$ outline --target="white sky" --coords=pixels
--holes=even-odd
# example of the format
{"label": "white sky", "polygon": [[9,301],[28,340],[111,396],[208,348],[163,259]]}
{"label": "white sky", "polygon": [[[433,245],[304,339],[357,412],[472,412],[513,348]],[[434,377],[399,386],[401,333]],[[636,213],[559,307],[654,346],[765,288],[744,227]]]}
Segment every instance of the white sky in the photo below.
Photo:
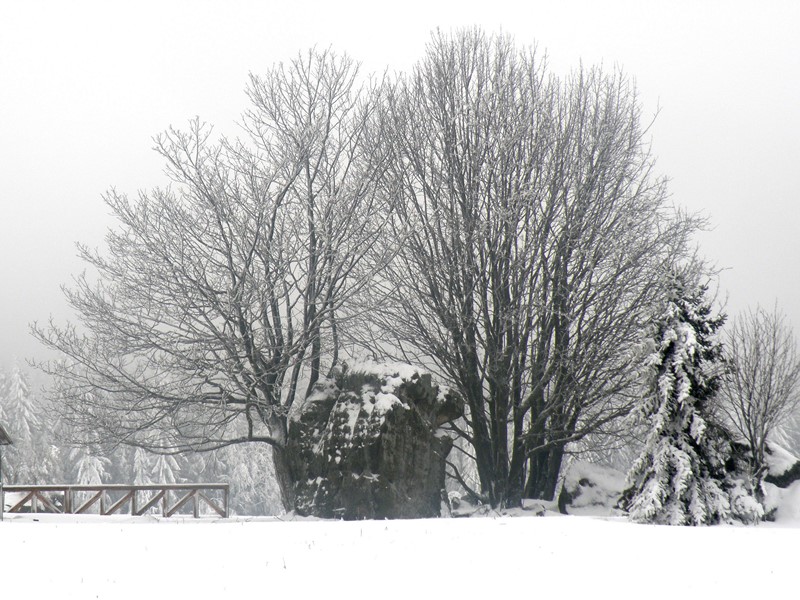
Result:
{"label": "white sky", "polygon": [[406,68],[421,56],[431,29],[475,24],[512,33],[520,44],[536,41],[549,53],[553,70],[562,74],[580,61],[619,65],[638,82],[646,112],[662,108],[652,132],[659,172],[669,176],[675,203],[710,216],[716,228],[699,239],[704,254],[726,270],[721,277],[722,292],[729,294],[729,313],[757,303],[770,306],[777,300],[800,331],[800,290],[795,271],[800,250],[797,176],[800,162],[800,2],[755,2],[540,1],[428,2],[170,1],[128,3],[18,0],[6,2],[0,10],[0,366],[37,354],[38,347],[27,331],[28,322],[68,316],[59,288],[83,268],[75,257],[74,242],[100,245],[110,220],[100,195],[111,186],[131,194],[163,182],[162,165],[153,151],[151,137],[171,125],[181,127],[195,114],[215,125],[218,132],[236,135],[235,121],[247,105],[243,90],[248,72],[257,72],[314,44],[348,52],[369,71]]}

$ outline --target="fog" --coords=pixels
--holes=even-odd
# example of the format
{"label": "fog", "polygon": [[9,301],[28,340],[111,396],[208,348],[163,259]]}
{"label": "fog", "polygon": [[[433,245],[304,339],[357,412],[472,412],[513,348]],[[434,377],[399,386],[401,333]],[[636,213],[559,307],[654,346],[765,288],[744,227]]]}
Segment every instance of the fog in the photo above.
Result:
{"label": "fog", "polygon": [[386,8],[375,2],[140,2],[125,6],[103,2],[14,2],[3,10],[0,27],[0,367],[42,353],[27,331],[30,322],[71,317],[59,287],[84,268],[75,256],[75,241],[101,247],[105,230],[113,224],[100,195],[112,186],[131,194],[165,183],[160,158],[152,150],[152,137],[170,126],[182,127],[194,115],[216,126],[216,132],[236,136],[237,118],[246,107],[246,77],[313,45],[349,52],[368,71],[407,69],[422,54],[431,30],[478,24],[488,31],[508,31],[521,45],[535,42],[548,53],[552,71],[563,74],[580,63],[619,66],[636,78],[646,115],[658,115],[651,130],[658,171],[668,176],[674,203],[708,216],[714,228],[698,237],[701,252],[721,269],[720,292],[731,315],[747,306],[779,304],[800,328],[800,288],[794,270],[800,251],[797,171],[800,164],[800,3],[773,2],[757,7],[752,2],[527,2],[397,2]]}

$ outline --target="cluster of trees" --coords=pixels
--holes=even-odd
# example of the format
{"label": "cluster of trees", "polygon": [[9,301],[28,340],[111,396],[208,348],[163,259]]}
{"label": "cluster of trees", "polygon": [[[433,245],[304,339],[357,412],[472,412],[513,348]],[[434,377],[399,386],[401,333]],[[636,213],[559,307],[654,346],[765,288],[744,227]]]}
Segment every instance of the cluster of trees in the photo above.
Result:
{"label": "cluster of trees", "polygon": [[651,340],[645,355],[642,399],[633,410],[633,421],[645,426],[645,441],[628,474],[629,485],[620,503],[634,520],[672,524],[708,524],[738,520],[749,524],[765,518],[765,495],[764,480],[770,469],[768,455],[776,450],[767,446],[778,441],[797,447],[794,426],[800,403],[800,363],[792,330],[776,306],[771,313],[761,308],[743,313],[720,335],[725,315],[713,316],[711,304],[705,297],[707,288],[685,273],[673,273],[671,290],[660,316],[653,321]]}
{"label": "cluster of trees", "polygon": [[76,436],[68,427],[49,403],[32,389],[27,371],[17,363],[9,370],[0,369],[0,422],[11,436],[13,444],[3,449],[3,479],[5,483],[38,485],[65,483],[89,484],[116,483],[137,484],[227,481],[231,486],[231,510],[239,514],[273,514],[281,508],[278,492],[273,482],[269,453],[261,446],[249,447],[237,446],[210,453],[178,456],[151,454],[140,448],[102,443],[92,435]]}
{"label": "cluster of trees", "polygon": [[294,484],[288,471],[285,444],[292,412],[314,384],[346,357],[363,353],[425,365],[465,398],[469,414],[454,429],[463,456],[451,461],[451,474],[475,496],[496,507],[518,503],[523,497],[553,498],[564,456],[571,449],[617,443],[627,415],[644,393],[638,363],[643,336],[671,292],[670,272],[693,261],[692,237],[703,221],[672,206],[649,150],[648,129],[633,82],[621,72],[581,67],[564,78],[553,75],[535,48],[520,47],[510,38],[473,29],[433,36],[422,59],[409,72],[381,80],[362,76],[351,58],[316,49],[250,78],[242,139],[212,139],[211,129],[195,119],[186,131],[171,130],[156,138],[156,150],[164,157],[173,185],[130,197],[112,190],[104,198],[118,221],[103,252],[79,248],[91,270],[65,292],[81,324],[34,326],[34,335],[64,358],[40,366],[55,379],[50,395],[70,435],[102,445],[122,445],[167,456],[224,449],[267,447],[284,508],[292,509]]}
{"label": "cluster of trees", "polygon": [[0,366],[0,422],[9,434],[14,444],[4,450],[3,478],[5,482],[26,482],[39,483],[46,479],[49,473],[60,468],[61,458],[60,448],[52,444],[47,429],[49,425],[35,399],[27,375],[17,363],[8,371]]}

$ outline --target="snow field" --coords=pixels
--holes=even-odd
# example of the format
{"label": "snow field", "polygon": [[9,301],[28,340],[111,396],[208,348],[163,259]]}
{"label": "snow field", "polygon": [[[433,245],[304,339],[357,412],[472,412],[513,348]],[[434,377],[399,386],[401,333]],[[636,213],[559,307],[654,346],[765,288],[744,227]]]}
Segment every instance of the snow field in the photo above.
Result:
{"label": "snow field", "polygon": [[430,598],[442,595],[461,598],[557,597],[638,598],[735,598],[756,597],[795,590],[797,529],[769,524],[758,526],[675,527],[636,525],[623,520],[585,517],[512,517],[352,522],[306,521],[283,522],[277,519],[188,520],[118,517],[79,517],[56,515],[8,515],[0,527],[0,598],[37,597],[138,599],[166,597],[168,593],[187,598],[282,598]]}

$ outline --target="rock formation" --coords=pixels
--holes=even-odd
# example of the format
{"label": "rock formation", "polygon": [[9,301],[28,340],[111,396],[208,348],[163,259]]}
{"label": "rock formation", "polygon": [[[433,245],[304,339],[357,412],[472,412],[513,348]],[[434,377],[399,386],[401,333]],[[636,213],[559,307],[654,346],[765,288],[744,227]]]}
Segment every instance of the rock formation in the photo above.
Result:
{"label": "rock formation", "polygon": [[453,442],[439,427],[463,415],[463,403],[459,396],[434,384],[430,374],[405,364],[360,363],[349,369],[344,369],[335,377],[318,383],[290,425],[288,450],[296,494],[295,507],[297,513],[325,518],[364,519],[439,517],[445,473],[445,460]]}

